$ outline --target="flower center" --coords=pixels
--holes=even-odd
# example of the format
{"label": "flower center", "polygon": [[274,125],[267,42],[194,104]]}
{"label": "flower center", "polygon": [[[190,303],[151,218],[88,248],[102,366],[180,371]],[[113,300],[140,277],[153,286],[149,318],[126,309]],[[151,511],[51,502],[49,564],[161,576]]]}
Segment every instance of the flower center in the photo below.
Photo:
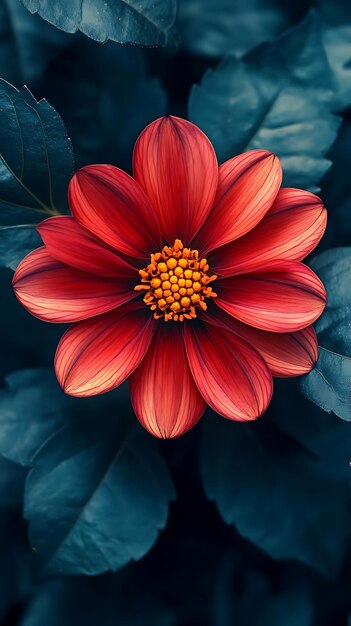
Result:
{"label": "flower center", "polygon": [[143,290],[147,292],[142,300],[153,310],[155,319],[163,317],[165,322],[172,320],[181,322],[185,319],[192,319],[197,317],[197,308],[207,310],[206,298],[214,297],[218,294],[213,292],[210,283],[216,279],[216,275],[208,276],[209,267],[206,258],[199,259],[199,251],[184,247],[180,239],[176,239],[173,247],[165,246],[162,251],[151,255],[151,263],[143,269],[139,270],[142,284],[135,286],[134,290]]}

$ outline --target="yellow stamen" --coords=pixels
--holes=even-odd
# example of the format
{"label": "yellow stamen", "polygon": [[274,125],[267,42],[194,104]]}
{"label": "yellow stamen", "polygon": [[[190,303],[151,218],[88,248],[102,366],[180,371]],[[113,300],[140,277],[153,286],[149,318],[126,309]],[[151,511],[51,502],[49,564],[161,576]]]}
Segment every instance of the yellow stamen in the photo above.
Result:
{"label": "yellow stamen", "polygon": [[153,313],[155,319],[163,317],[165,322],[190,320],[196,318],[199,310],[205,311],[207,307],[206,298],[213,298],[217,295],[208,284],[217,279],[216,275],[208,276],[209,265],[206,258],[199,258],[199,252],[183,246],[181,240],[177,239],[173,246],[165,246],[162,251],[151,255],[151,263],[138,272],[143,283],[135,286],[135,290],[146,291],[143,300]]}

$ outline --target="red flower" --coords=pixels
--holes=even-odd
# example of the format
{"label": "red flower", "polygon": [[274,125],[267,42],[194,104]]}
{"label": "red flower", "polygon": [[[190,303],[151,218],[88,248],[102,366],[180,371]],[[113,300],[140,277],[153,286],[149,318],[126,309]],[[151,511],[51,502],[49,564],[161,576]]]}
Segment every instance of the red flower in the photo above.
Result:
{"label": "red flower", "polygon": [[74,323],[63,336],[57,349],[55,364],[58,380],[67,394],[86,397],[112,390],[130,376],[131,402],[140,421],[151,434],[165,438],[179,436],[197,423],[207,404],[226,418],[241,421],[254,420],[266,410],[272,396],[272,376],[296,376],[312,370],[317,358],[317,341],[311,324],[321,315],[327,298],[322,283],[301,260],[318,244],[326,226],[326,211],[319,197],[297,189],[280,189],[282,173],[278,157],[264,150],[248,151],[218,166],[214,150],[206,136],[194,125],[177,117],[164,117],[150,124],[137,139],[133,159],[134,178],[112,165],[91,165],[76,172],[69,186],[69,201],[73,216],[50,217],[37,227],[45,245],[26,256],[17,269],[13,283],[18,300],[35,316],[47,321]]}

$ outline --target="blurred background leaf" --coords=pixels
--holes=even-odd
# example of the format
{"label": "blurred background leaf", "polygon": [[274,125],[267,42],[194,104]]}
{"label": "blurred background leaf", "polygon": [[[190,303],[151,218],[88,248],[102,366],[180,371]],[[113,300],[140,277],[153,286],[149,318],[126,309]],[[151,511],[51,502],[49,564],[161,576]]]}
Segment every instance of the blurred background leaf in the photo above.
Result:
{"label": "blurred background leaf", "polygon": [[220,57],[230,49],[237,55],[242,56],[260,44],[271,39],[290,26],[301,17],[306,9],[306,3],[299,0],[293,4],[280,0],[240,0],[236,2],[234,7],[232,0],[179,0],[179,27],[183,45],[190,53],[202,55],[209,57]]}
{"label": "blurred background leaf", "polygon": [[33,583],[30,556],[26,541],[26,533],[24,523],[17,511],[6,511],[0,508],[0,548],[1,552],[0,571],[0,620],[1,624],[14,623],[18,616],[15,611],[11,612],[11,608],[15,606],[19,607],[23,603],[30,597],[33,587]]}
{"label": "blurred background leaf", "polygon": [[24,488],[24,483],[27,472],[26,469],[11,461],[4,457],[0,456],[0,509],[21,509],[22,505]]}
{"label": "blurred background leaf", "polygon": [[87,579],[58,579],[47,582],[39,586],[31,604],[20,622],[20,626],[47,626],[48,622],[52,626],[75,626],[78,620],[86,626],[94,626],[102,620],[103,626],[113,626],[117,624],[129,626],[173,626],[174,622],[172,610],[161,603],[154,595],[135,588],[132,581],[125,577],[107,576],[95,580]]}
{"label": "blurred background leaf", "polygon": [[19,86],[27,82],[35,87],[47,69],[50,63],[69,40],[68,36],[42,21],[38,16],[31,16],[18,0],[1,0],[0,5],[0,77]]}
{"label": "blurred background leaf", "polygon": [[215,625],[228,626],[235,623],[243,624],[248,623],[254,626],[312,626],[313,620],[313,607],[311,593],[307,579],[296,580],[295,576],[283,577],[281,586],[278,592],[273,590],[266,576],[258,570],[244,571],[241,582],[243,590],[236,589],[235,583],[239,573],[230,559],[224,559],[218,575],[225,584],[220,586],[215,601]]}

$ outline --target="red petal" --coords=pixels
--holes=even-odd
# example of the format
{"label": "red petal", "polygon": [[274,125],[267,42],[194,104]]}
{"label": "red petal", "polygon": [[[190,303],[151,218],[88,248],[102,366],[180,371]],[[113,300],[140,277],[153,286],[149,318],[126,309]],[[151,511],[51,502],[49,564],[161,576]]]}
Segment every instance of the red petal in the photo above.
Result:
{"label": "red petal", "polygon": [[138,295],[133,289],[134,285],[125,279],[119,279],[105,278],[77,270],[53,259],[48,253],[44,246],[28,254],[17,268],[13,280],[14,289],[17,297],[24,307],[41,320],[53,322],[76,322],[108,311],[134,298]]}
{"label": "red petal", "polygon": [[134,176],[146,193],[152,204],[156,213],[162,234],[171,245],[177,237],[187,244],[199,229],[209,213],[216,193],[218,177],[218,168],[216,156],[211,143],[201,130],[193,124],[177,117],[170,116],[158,119],[147,127],[140,135],[135,145],[133,159],[133,168]]}
{"label": "red petal", "polygon": [[254,150],[242,154],[229,160],[220,166],[218,187],[214,205],[209,217],[196,238],[197,246],[203,255],[214,249],[240,237],[255,227],[272,205],[280,188],[282,177],[282,172],[279,160],[274,154],[263,150]]}
{"label": "red petal", "polygon": [[216,291],[218,295],[215,301],[218,306],[245,323],[258,328],[275,332],[291,332],[299,330],[311,324],[321,315],[326,303],[326,294],[322,283],[312,270],[301,263],[293,261],[284,261],[272,263],[259,272],[224,279],[216,281]]}
{"label": "red petal", "polygon": [[71,395],[84,397],[100,394],[111,390],[123,382],[141,362],[149,346],[155,325],[155,321],[143,305],[128,303],[118,309],[95,318],[78,323],[70,327],[63,336],[57,348],[55,360],[55,367],[58,380],[65,392]]}
{"label": "red petal", "polygon": [[51,257],[68,265],[87,272],[104,276],[133,278],[138,283],[138,272],[125,261],[119,257],[101,240],[96,237],[88,230],[79,224],[73,217],[67,216],[50,217],[41,223],[37,228]]}
{"label": "red petal", "polygon": [[245,341],[233,333],[209,324],[196,327],[191,324],[184,324],[184,331],[185,344],[191,370],[196,383],[204,399],[216,412],[232,420],[243,421],[253,420],[260,416],[266,409],[271,399],[273,387],[271,374],[266,364],[258,352]]}
{"label": "red petal", "polygon": [[217,274],[228,276],[259,270],[263,265],[275,260],[301,260],[313,250],[321,238],[325,230],[327,218],[327,212],[321,200],[312,193],[296,189],[281,189],[272,207],[254,229],[249,232],[242,238],[214,251],[209,258],[211,269]]}
{"label": "red petal", "polygon": [[186,356],[180,328],[166,325],[162,321],[158,330],[155,334],[147,355],[130,379],[131,399],[136,415],[143,426],[152,434],[160,438],[173,438],[181,435],[194,426],[204,412],[206,406],[192,378]]}
{"label": "red petal", "polygon": [[245,324],[235,319],[218,308],[213,316],[203,312],[205,321],[225,328],[234,332],[240,336],[256,349],[261,355],[269,367],[273,376],[282,377],[298,376],[310,372],[314,367],[318,357],[318,346],[316,334],[312,326],[293,333],[275,333],[261,330]]}
{"label": "red petal", "polygon": [[146,196],[135,180],[126,173],[118,168],[111,165],[91,165],[78,170],[72,179],[69,188],[69,203],[73,214],[77,221],[104,241],[119,251],[128,255],[143,259],[149,256],[151,252],[158,251],[161,243],[155,215]]}

